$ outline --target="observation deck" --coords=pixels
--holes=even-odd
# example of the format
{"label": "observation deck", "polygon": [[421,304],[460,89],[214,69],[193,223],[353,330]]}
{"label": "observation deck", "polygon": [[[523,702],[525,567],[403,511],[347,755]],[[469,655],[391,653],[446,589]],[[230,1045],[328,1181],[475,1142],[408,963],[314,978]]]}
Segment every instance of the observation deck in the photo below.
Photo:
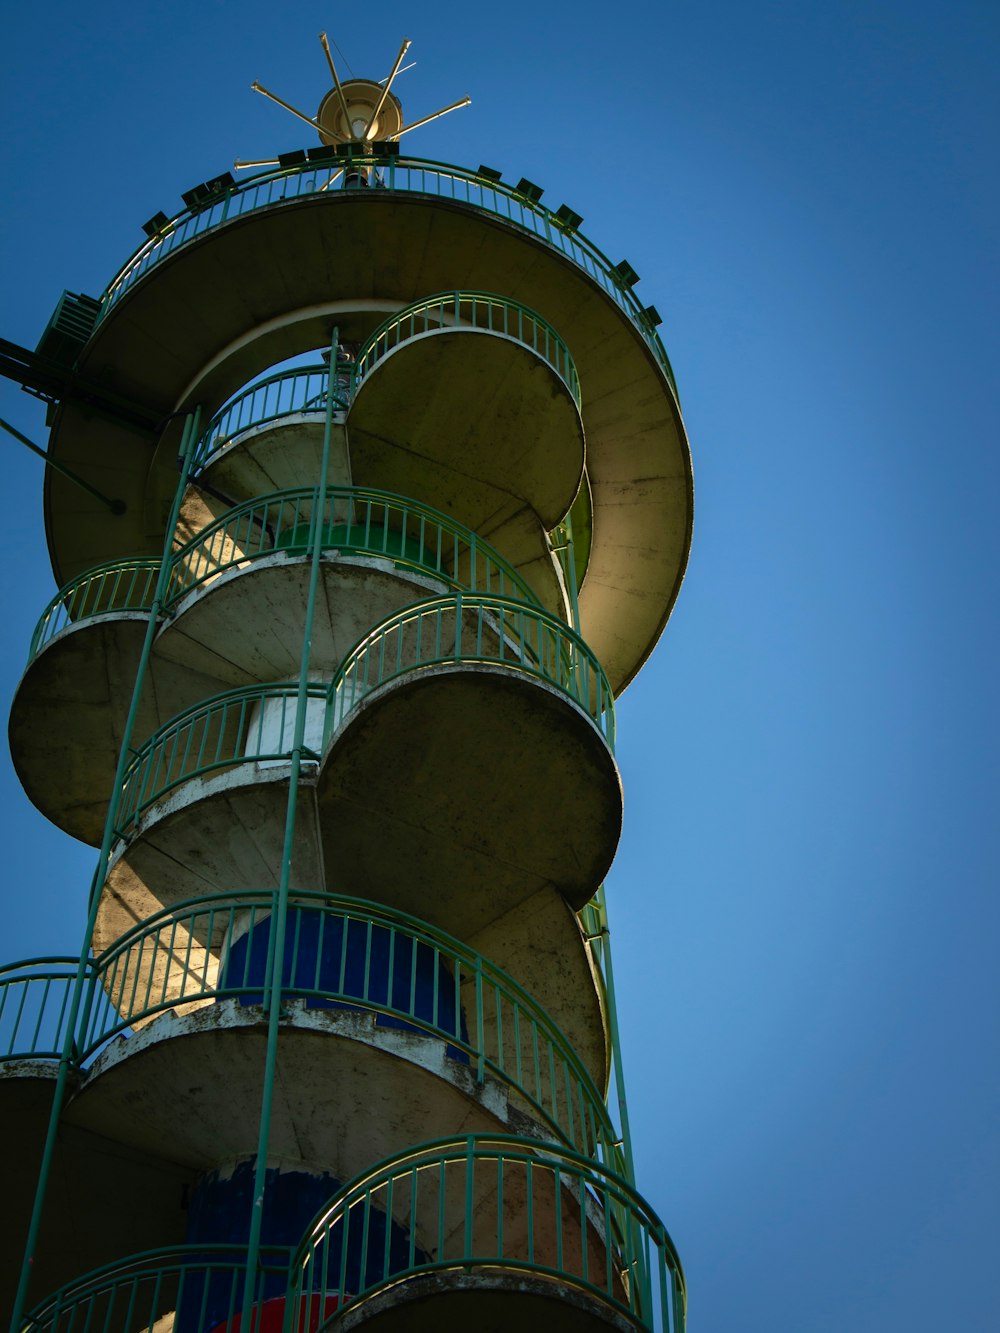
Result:
{"label": "observation deck", "polygon": [[[173,219],[128,262],[102,297],[98,321],[77,362],[78,372],[168,419],[200,402],[208,413],[271,365],[323,343],[330,320],[338,321],[343,339],[360,343],[387,317],[461,283],[534,311],[568,346],[579,379],[590,505],[579,526],[590,529],[590,558],[580,589],[580,629],[602,662],[616,693],[631,679],[655,643],[677,594],[690,543],[692,490],[690,460],[669,364],[655,331],[618,268],[550,211],[512,189],[459,168],[408,158],[376,159],[385,188],[353,189],[329,185],[337,159],[313,155],[306,163],[264,173]],[[54,569],[61,582],[97,564],[158,549],[178,438],[169,427],[160,445],[142,430],[67,402],[57,412],[50,447],[54,457],[126,503],[126,512],[116,519],[54,472],[46,478],[46,518]],[[445,356],[444,344],[463,341],[470,374],[489,339],[449,333],[419,349],[417,359]],[[443,415],[424,424],[429,437],[450,418],[447,397],[427,405]],[[385,424],[370,420],[359,395],[361,436]],[[507,459],[513,473],[523,446]],[[559,503],[539,517],[552,522]],[[475,430],[491,419],[482,412]]]}
{"label": "observation deck", "polygon": [[[24,1266],[32,1331],[238,1333],[252,1314],[264,1333],[543,1325],[558,1333],[684,1333],[684,1279],[669,1235],[633,1188],[602,885],[621,836],[622,789],[615,757],[615,699],[654,647],[680,587],[691,538],[691,464],[671,368],[628,263],[613,264],[580,234],[577,214],[542,207],[537,187],[398,154],[389,86],[351,81],[365,115],[353,121],[334,71],[343,134],[318,123],[324,143],[374,125],[384,106],[394,129],[359,160],[356,142],[297,153],[237,186],[228,175],[185,196],[191,207],[145,225],[149,237],[95,303],[72,370],[123,415],[68,396],[54,410],[49,453],[99,495],[47,470],[44,518],[59,591],[41,617],[10,715],[11,754],[26,793],[57,827],[101,848],[81,960],[41,959],[0,969],[0,1105],[25,1132],[26,1153],[11,1182],[16,1214],[30,1211],[31,1177],[56,1164],[39,1266]],[[71,1212],[88,1245],[68,1246],[52,1209]],[[120,1158],[126,1178],[103,1193],[87,1186]],[[143,1224],[130,1236],[127,1218],[142,1199]],[[608,1110],[613,1071],[621,1124]],[[36,1132],[51,1103],[49,1141]]]}

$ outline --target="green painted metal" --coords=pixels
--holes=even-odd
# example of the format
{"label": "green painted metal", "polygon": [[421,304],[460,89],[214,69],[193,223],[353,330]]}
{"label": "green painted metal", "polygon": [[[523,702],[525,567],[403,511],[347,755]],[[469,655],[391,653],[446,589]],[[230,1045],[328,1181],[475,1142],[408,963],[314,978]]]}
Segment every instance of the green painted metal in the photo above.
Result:
{"label": "green painted metal", "polygon": [[151,558],[120,560],[92,568],[79,575],[58,591],[44,611],[32,636],[28,658],[29,662],[60,633],[72,625],[96,616],[126,612],[150,612],[155,592],[160,561]]}
{"label": "green painted metal", "polygon": [[[191,1327],[205,1333],[214,1326],[232,1333],[250,1333],[250,1320],[242,1324],[240,1316],[242,1305],[248,1253],[242,1245],[201,1244],[152,1250],[113,1262],[66,1284],[33,1309],[19,1328],[19,1333],[153,1333],[174,1327],[176,1312],[182,1307]],[[251,1306],[265,1298],[265,1280],[287,1274],[290,1252],[287,1247],[270,1246],[262,1249],[259,1269],[251,1275]]]}
{"label": "green painted metal", "polygon": [[[367,161],[380,172],[383,189],[438,198],[500,218],[504,223],[528,232],[586,272],[621,308],[651,349],[676,397],[676,384],[665,349],[634,293],[604,254],[577,231],[565,229],[551,210],[518,194],[513,187],[488,180],[464,168],[421,159],[375,155]],[[164,258],[203,235],[258,210],[292,205],[298,200],[328,194],[331,183],[331,168],[308,163],[269,169],[192,208],[177,214],[156,236],[143,244],[118,272],[103,295],[99,319],[104,318],[123,294]]]}
{"label": "green painted metal", "polygon": [[605,890],[603,883],[580,915],[586,936],[590,942],[599,973],[604,983],[604,994],[611,1040],[613,1070],[625,1163],[625,1173],[630,1181],[635,1183],[635,1171],[622,1056]]}
{"label": "green painted metal", "polygon": [[[474,1135],[424,1144],[377,1164],[340,1190],[313,1222],[292,1263],[291,1312],[302,1311],[305,1297],[318,1298],[321,1307],[332,1296],[341,1310],[356,1306],[388,1287],[423,1277],[453,1275],[467,1289],[479,1276],[492,1283],[505,1274],[515,1287],[528,1274],[557,1284],[552,1299],[559,1300],[559,1287],[571,1287],[625,1317],[633,1327],[652,1333],[683,1333],[686,1315],[685,1281],[678,1254],[664,1226],[625,1178],[552,1143],[511,1136]],[[427,1258],[420,1260],[412,1251],[407,1267],[392,1262],[386,1246],[380,1273],[364,1272],[360,1292],[346,1289],[344,1251],[367,1238],[370,1216],[387,1214],[391,1189],[392,1214],[399,1228],[416,1237]],[[286,1333],[306,1333],[305,1325],[286,1317]]]}
{"label": "green painted metal", "polygon": [[[260,1246],[270,1129],[279,1036],[282,966],[290,889],[292,856],[295,838],[299,779],[303,757],[308,703],[312,689],[309,678],[312,637],[323,544],[323,526],[318,504],[312,517],[311,564],[296,700],[293,746],[291,754],[282,860],[273,925],[269,933],[265,1006],[268,1010],[268,1032],[259,1127],[243,1309],[250,1310]],[[339,329],[334,326],[331,343],[322,454],[316,495],[323,496],[327,492],[335,399]]]}
{"label": "green painted metal", "polygon": [[[499,553],[467,527],[429,506],[392,493],[363,488],[328,486],[321,519],[323,548],[347,555],[391,559],[396,567],[435,577],[457,591],[485,593],[541,605],[531,585]],[[281,551],[306,550],[317,501],[316,487],[290,489],[256,497],[226,512],[173,552],[164,609],[172,613],[185,595],[225,572]],[[80,574],[54,595],[35,628],[29,651],[29,663],[64,630],[94,617],[125,612],[150,612],[161,562],[151,559],[111,561]]]}
{"label": "green painted metal", "polygon": [[571,698],[600,730],[610,748],[614,748],[614,698],[599,661],[576,632],[545,611],[495,597],[461,596],[428,600],[398,612],[374,628],[346,656],[330,684],[325,744],[360,702],[374,689],[407,673],[437,665],[469,663],[497,664],[538,678]]}
{"label": "green painted metal", "polygon": [[0,968],[0,1063],[24,1059],[60,1060],[67,1041],[70,1004],[79,961],[77,957],[43,957],[10,964]]}
{"label": "green painted metal", "polygon": [[567,345],[555,329],[538,314],[522,304],[491,293],[462,290],[435,294],[405,307],[385,320],[362,345],[356,360],[351,389],[352,398],[376,366],[391,352],[413,338],[445,332],[475,330],[500,335],[528,347],[551,367],[567,387],[579,411],[581,404],[580,384],[574,361]]}
{"label": "green painted metal", "polygon": [[[590,718],[614,750],[614,699],[598,660],[575,632],[540,608],[495,597],[463,597],[430,599],[402,610],[378,625],[346,656],[329,686],[306,681],[305,698],[325,701],[323,746],[368,693],[391,680],[428,666],[459,663],[498,664],[544,681],[570,697]],[[114,832],[117,839],[131,838],[145,810],[182,783],[243,764],[293,759],[296,747],[289,733],[298,727],[297,701],[301,687],[288,682],[271,685],[236,687],[185,710],[162,726],[133,754],[119,786]],[[321,756],[312,748],[305,757],[316,760]]]}
{"label": "green painted metal", "polygon": [[48,1124],[11,1321],[11,1329],[18,1329],[23,1312],[39,1234],[60,1119],[65,1099],[69,1073],[76,1060],[74,1041],[82,1001],[91,994],[87,982],[90,969],[89,951],[100,901],[100,891],[107,873],[119,802],[143,685],[169,575],[169,552],[171,537],[178,520],[182,498],[189,476],[194,445],[199,428],[200,408],[185,420],[181,444],[179,476],[166,529],[166,537],[129,709],[126,719],[98,860],[92,880],[87,924],[66,1020],[65,1043],[60,1059]]}
{"label": "green painted metal", "polygon": [[[240,687],[216,695],[170,719],[134,753],[122,778],[114,828],[116,838],[128,839],[147,808],[183,782],[250,762],[289,760],[294,750],[298,686],[288,682],[271,685]],[[307,693],[311,699],[324,700],[327,688],[320,684],[310,684]],[[309,758],[320,757],[312,751]]]}
{"label": "green painted metal", "polygon": [[541,605],[529,583],[481,537],[434,508],[392,493],[357,487],[328,486],[321,506],[318,498],[325,493],[316,487],[290,489],[256,497],[226,512],[180,547],[174,554],[168,607],[175,608],[182,596],[225,571],[283,550],[304,553],[311,542],[318,507],[321,550],[336,550],[345,555],[390,558],[396,566],[424,575],[429,573],[457,590],[494,595]]}
{"label": "green painted metal", "polygon": [[[294,890],[289,905],[316,914],[321,924],[311,975],[304,970],[297,936],[285,961],[279,1003],[294,999],[333,1001],[400,1018],[466,1054],[472,1067],[511,1086],[560,1142],[621,1172],[624,1165],[603,1095],[552,1017],[521,986],[494,964],[453,937],[415,917],[362,900]],[[220,964],[233,942],[270,918],[277,909],[277,892],[260,890],[201,896],[160,912],[137,924],[98,957],[92,967],[92,986],[100,1002],[91,1007],[88,1027],[77,1036],[80,1062],[85,1065],[112,1037],[177,1006],[212,1002],[260,990],[260,981],[249,981],[250,951],[242,971],[220,979]],[[371,968],[373,937],[369,931],[364,948],[362,989],[348,987],[348,959],[345,945],[335,978],[319,972],[323,938],[346,938],[348,922],[373,923],[384,930],[381,946],[393,955],[403,944],[424,946],[449,967],[467,1026],[467,1036],[440,1022],[436,1009],[428,1016],[418,1001],[416,974],[405,993],[396,980],[390,994],[385,977]],[[0,989],[0,1036],[5,995]]]}
{"label": "green painted metal", "polygon": [[[212,419],[196,445],[195,468],[200,469],[244,432],[284,417],[296,414],[314,413],[321,417],[325,417],[327,392],[330,376],[326,365],[312,365],[282,371],[258,380],[226,403]],[[349,376],[338,371],[335,383],[335,408],[345,410],[349,406]]]}
{"label": "green painted metal", "polygon": [[46,451],[42,449],[21,432],[4,420],[0,418],[0,427],[38,456],[42,458],[45,464],[104,505],[114,515],[124,514],[126,506],[122,500],[106,496],[83,478],[56,460]]}

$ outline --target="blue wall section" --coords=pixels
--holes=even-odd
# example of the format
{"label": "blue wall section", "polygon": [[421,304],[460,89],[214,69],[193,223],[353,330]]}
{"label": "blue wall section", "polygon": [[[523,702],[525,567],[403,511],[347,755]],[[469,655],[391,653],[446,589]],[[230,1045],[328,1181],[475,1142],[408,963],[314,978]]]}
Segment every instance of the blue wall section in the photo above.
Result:
{"label": "blue wall section", "polygon": [[[360,1007],[325,997],[332,994],[352,997],[411,1015],[447,1035],[466,1041],[469,1037],[453,974],[447,963],[433,948],[379,925],[303,908],[291,908],[288,913],[281,980],[286,993],[304,995],[310,1008],[349,1009]],[[264,984],[271,927],[270,917],[259,923],[230,946],[223,967],[222,988],[238,990],[242,1004],[261,1004],[263,991],[250,988]],[[376,1020],[380,1026],[412,1031],[422,1030],[401,1017],[379,1012]],[[448,1056],[468,1064],[468,1053],[449,1045]]]}
{"label": "blue wall section", "polygon": [[[389,1225],[387,1246],[387,1218],[372,1208],[353,1210],[349,1220],[346,1260],[343,1251],[343,1228],[333,1227],[327,1248],[326,1285],[337,1292],[343,1265],[345,1291],[354,1293],[388,1273],[404,1271],[411,1263],[408,1234],[396,1223]],[[188,1245],[246,1244],[249,1235],[254,1183],[254,1159],[245,1159],[226,1175],[216,1169],[202,1178],[189,1204],[186,1239]],[[267,1262],[267,1247],[296,1247],[310,1223],[341,1185],[333,1176],[268,1168],[266,1175],[261,1241]],[[230,1271],[190,1272],[179,1295],[174,1333],[207,1333],[232,1320],[242,1304],[243,1270],[234,1268]],[[258,1295],[268,1304],[268,1323],[277,1318],[288,1281],[284,1267],[276,1263],[276,1271],[266,1275]],[[428,1260],[428,1256],[418,1249],[414,1252],[418,1263]],[[362,1282],[362,1252],[366,1257]]]}

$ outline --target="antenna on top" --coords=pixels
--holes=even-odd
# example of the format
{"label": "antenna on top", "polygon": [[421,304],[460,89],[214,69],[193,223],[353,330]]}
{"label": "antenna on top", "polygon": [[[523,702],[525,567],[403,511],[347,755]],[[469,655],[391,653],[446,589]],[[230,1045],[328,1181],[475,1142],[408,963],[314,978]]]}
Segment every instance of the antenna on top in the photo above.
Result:
{"label": "antenna on top", "polygon": [[[331,146],[349,143],[360,144],[368,153],[373,142],[397,141],[403,135],[471,102],[468,95],[432,113],[406,124],[400,102],[391,89],[412,42],[404,38],[389,76],[381,81],[353,78],[343,83],[339,77],[326,32],[318,36],[328,64],[333,86],[324,96],[314,117],[307,115],[254,80],[251,87],[315,130],[323,143]],[[273,162],[237,162],[235,167],[277,165]]]}

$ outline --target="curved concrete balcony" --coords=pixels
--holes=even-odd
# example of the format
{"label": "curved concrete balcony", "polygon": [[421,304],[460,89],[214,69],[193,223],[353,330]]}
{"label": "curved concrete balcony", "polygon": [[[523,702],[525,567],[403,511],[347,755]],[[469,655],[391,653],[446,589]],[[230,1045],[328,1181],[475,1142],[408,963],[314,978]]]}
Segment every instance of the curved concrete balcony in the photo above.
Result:
{"label": "curved concrete balcony", "polygon": [[549,531],[564,518],[579,490],[585,462],[578,378],[569,350],[557,331],[531,309],[497,295],[461,291],[434,295],[404,308],[376,329],[359,351],[354,380],[354,395],[347,421],[353,480],[431,500],[507,551],[530,518]]}
{"label": "curved concrete balcony", "polygon": [[[358,901],[296,892],[285,923],[280,1002],[304,1001],[306,1009],[334,1013],[346,1020],[331,1031],[348,1042],[359,1028],[361,1046],[322,1057],[337,1063],[343,1088],[368,1082],[385,1049],[422,1066],[413,1077],[419,1083],[428,1070],[448,1079],[459,1095],[434,1099],[446,1120],[435,1127],[442,1134],[465,1126],[472,1102],[493,1113],[495,1125],[542,1134],[610,1166],[620,1163],[617,1137],[598,1086],[563,1032],[537,1001],[496,965],[457,940],[423,922]],[[166,1012],[180,1019],[232,998],[243,1008],[263,1003],[268,953],[277,902],[276,892],[233,892],[196,899],[161,912],[111,942],[98,933],[77,1040],[80,1061],[87,1062],[121,1031],[145,1029]],[[311,1124],[317,1113],[304,1089],[296,1115]],[[313,1078],[302,1087],[325,1097]],[[172,1024],[167,1035],[187,1033],[184,1025]],[[396,1068],[392,1085],[411,1076]],[[400,1032],[415,1034],[417,1040],[399,1043]]]}
{"label": "curved concrete balcony", "polygon": [[497,595],[536,604],[532,586],[480,537],[436,509],[391,493],[357,487],[331,486],[320,504],[315,487],[290,489],[248,500],[203,527],[174,553],[168,607],[172,617],[160,632],[157,647],[161,655],[232,685],[278,679],[297,674],[306,619],[313,543],[318,534],[322,552],[321,588],[312,623],[310,666],[315,673],[329,676],[360,636],[397,609],[446,590]]}
{"label": "curved concrete balcony", "polygon": [[[303,424],[322,425],[326,415],[329,387],[329,368],[321,363],[280,371],[254,383],[231,399],[212,419],[197,441],[192,465],[197,473],[212,467],[239,442],[255,440],[275,422],[292,420]],[[241,498],[247,498],[304,482],[317,473],[323,436],[321,430],[318,437],[320,447],[311,449],[300,457],[293,456],[288,465],[292,475],[290,480],[279,480],[269,475],[247,480]],[[345,413],[350,403],[351,377],[346,373],[338,386],[343,392],[335,397],[334,412]],[[318,439],[315,431],[310,433],[310,441]]]}
{"label": "curved concrete balcony", "polygon": [[[15,769],[28,797],[43,814],[66,832],[95,846],[100,843],[123,734],[155,590],[159,561],[138,560],[116,563],[86,572],[54,597],[34,632],[29,660],[14,697],[9,718],[9,744]],[[217,690],[218,682],[187,664],[165,662],[154,655],[136,717],[136,735],[144,736],[196,699]]]}
{"label": "curved concrete balcony", "polygon": [[[539,516],[543,503],[560,519],[579,486],[583,452],[576,373],[562,340],[532,313],[496,298],[453,292],[408,308],[382,325],[353,364],[345,363],[338,372],[338,410],[357,398],[346,430],[340,412],[332,425],[330,482],[352,481],[395,494],[426,498],[487,540],[526,578],[545,607],[566,618],[566,594],[548,534],[556,522],[544,523]],[[194,534],[213,510],[213,497],[225,495],[236,502],[311,483],[319,472],[329,374],[323,365],[285,370],[245,389],[216,414],[197,444],[198,481],[182,511],[181,528]],[[546,365],[566,392],[555,395],[538,369]],[[493,334],[486,347],[455,332]],[[504,362],[514,357],[513,383],[504,383]],[[385,365],[385,357],[405,344],[406,355]],[[452,339],[442,348],[441,334]]]}
{"label": "curved concrete balcony", "polygon": [[[315,488],[299,488],[266,495],[225,511],[174,552],[164,606],[166,614],[155,643],[133,735],[141,740],[189,706],[225,688],[297,675],[307,609],[312,535],[321,526],[321,584],[313,621],[312,662],[315,672],[329,676],[358,637],[398,608],[447,590],[493,594],[535,602],[533,587],[481,538],[428,506],[386,493],[336,485],[319,505]],[[99,843],[156,582],[158,562],[132,560],[89,572],[58,594],[43,615],[32,642],[32,654],[11,710],[10,740],[15,766],[30,798],[56,825],[88,842]]]}
{"label": "curved concrete balcony", "polygon": [[[72,1278],[53,1291],[50,1285],[44,1299],[27,1314],[24,1327],[40,1333],[69,1333],[80,1328],[140,1333],[239,1333],[241,1325],[239,1310],[243,1300],[247,1257],[245,1245],[199,1243],[195,1245],[172,1245],[118,1258],[88,1273],[86,1263],[71,1264]],[[288,1247],[264,1246],[259,1270],[253,1284],[254,1307],[263,1311],[263,1322],[254,1326],[272,1333],[276,1325],[268,1317],[275,1299],[273,1291],[287,1289]],[[310,1328],[314,1331],[320,1320],[317,1306]],[[252,1327],[249,1318],[244,1333]],[[118,1253],[128,1254],[129,1246]]]}
{"label": "curved concrete balcony", "polygon": [[[146,807],[139,824],[116,850],[103,890],[94,937],[95,950],[106,952],[141,923],[206,892],[232,896],[239,884],[258,883],[275,889],[280,879],[289,786],[288,762],[259,767],[251,759],[242,774],[235,768],[176,787],[165,801]],[[517,907],[495,912],[475,930],[460,935],[464,945],[492,961],[551,1015],[598,1087],[607,1087],[610,1046],[603,983],[592,948],[558,890],[546,884]],[[328,895],[343,893],[340,858],[326,862],[320,838],[314,774],[299,785],[297,822],[291,867],[293,892],[303,892],[323,884]],[[467,885],[442,883],[426,904],[425,921],[456,936],[469,894]]]}
{"label": "curved concrete balcony", "polygon": [[[405,1330],[409,1333],[507,1327],[550,1328],[556,1333],[685,1333],[686,1303],[683,1272],[674,1245],[659,1219],[623,1179],[549,1143],[502,1136],[468,1136],[405,1149],[340,1189],[309,1226],[299,1248],[265,1246],[249,1287],[258,1326],[310,1333],[333,1320],[337,1329]],[[212,1333],[237,1333],[250,1325],[245,1309],[246,1246],[203,1242],[134,1254],[67,1282],[31,1310],[26,1326],[41,1333],[67,1333],[74,1328],[128,1328],[131,1333],[186,1333],[193,1328]]]}
{"label": "curved concrete balcony", "polygon": [[440,599],[412,606],[373,629],[343,661],[331,684],[326,747],[318,787],[320,829],[328,862],[340,864],[344,892],[373,898],[423,917],[442,884],[465,885],[466,898],[451,905],[450,929],[464,938],[546,885],[555,886],[575,910],[587,903],[612,862],[621,828],[621,786],[613,755],[613,698],[601,667],[585,643],[567,626],[535,608],[481,596]]}
{"label": "curved concrete balcony", "polygon": [[[28,1297],[34,1301],[79,1272],[103,1264],[137,1245],[150,1246],[184,1238],[184,1214],[179,1205],[183,1189],[193,1185],[195,1176],[155,1155],[136,1153],[80,1127],[63,1122],[56,1141],[49,1179],[49,1205],[46,1209]],[[59,1059],[67,1045],[78,959],[45,957],[0,968],[0,1121],[16,1150],[8,1153],[4,1173],[5,1252],[14,1260],[28,1227],[45,1141]],[[0,1264],[0,1309],[11,1309],[18,1278],[17,1262]],[[96,982],[90,963],[84,966],[81,994],[84,1005]],[[69,1073],[70,1097],[78,1087],[83,1074],[74,1066]]]}
{"label": "curved concrete balcony", "polygon": [[[422,1145],[368,1170],[334,1197],[315,1220],[292,1263],[291,1303],[301,1309],[307,1296],[320,1303],[335,1298],[339,1328],[418,1331],[521,1327],[558,1329],[562,1333],[594,1333],[598,1330],[645,1330],[649,1333],[684,1333],[686,1288],[678,1255],[662,1223],[623,1178],[548,1143],[470,1135],[464,1138]],[[412,1241],[404,1260],[380,1246],[381,1271],[374,1275],[351,1258],[356,1247],[367,1254],[365,1218],[389,1212]]]}
{"label": "curved concrete balcony", "polygon": [[[200,403],[208,414],[267,367],[326,343],[334,323],[347,341],[363,341],[386,314],[453,285],[456,270],[470,286],[531,308],[566,338],[579,375],[594,509],[592,554],[581,598],[582,629],[601,657],[616,691],[631,678],[661,632],[678,590],[690,542],[692,485],[687,443],[662,349],[621,271],[540,205],[460,169],[410,161],[385,162],[385,189],[323,190],[331,172],[313,164],[271,172],[180,218],[140,251],[106,298],[104,315],[78,360],[78,373],[134,399],[164,419]],[[155,519],[174,484],[179,425],[168,426],[160,440],[126,421],[99,420],[78,404],[65,402],[58,408],[50,446],[54,457],[126,503],[125,513],[113,518],[56,473],[46,475],[46,523],[58,580],[129,552],[151,553],[159,545]],[[292,266],[260,262],[268,253],[295,253],[301,261]],[[255,273],[252,295],[244,280],[248,271]]]}

